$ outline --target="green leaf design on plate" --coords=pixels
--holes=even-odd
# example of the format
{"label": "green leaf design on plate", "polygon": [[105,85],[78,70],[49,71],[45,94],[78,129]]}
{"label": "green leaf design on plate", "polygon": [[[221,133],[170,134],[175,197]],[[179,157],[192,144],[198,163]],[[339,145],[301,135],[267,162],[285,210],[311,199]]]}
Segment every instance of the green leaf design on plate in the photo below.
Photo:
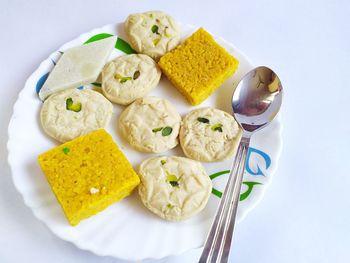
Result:
{"label": "green leaf design on plate", "polygon": [[256,185],[260,185],[263,183],[255,182],[244,182],[241,184],[244,184],[248,186],[248,187],[247,191],[246,191],[240,195],[240,201],[242,201],[246,199],[251,193],[253,189],[254,186]]}
{"label": "green leaf design on plate", "polygon": [[[127,54],[132,54],[136,53],[136,51],[132,49],[130,45],[124,40],[119,37],[118,36],[115,46],[115,48]],[[86,41],[83,43],[86,44],[100,40],[113,36],[112,34],[106,33],[99,33],[101,34],[97,34],[91,37]]]}
{"label": "green leaf design on plate", "polygon": [[[255,185],[262,185],[262,183],[258,182],[250,181],[242,182],[242,184],[244,184],[248,186],[248,188],[245,192],[240,195],[240,201],[242,201],[246,199],[251,193]],[[229,174],[230,172],[230,170],[225,170],[212,174],[209,176],[211,180],[215,179],[215,178],[220,176],[224,174]],[[212,188],[212,194],[218,197],[219,198],[221,198],[223,193],[220,191],[214,188]]]}
{"label": "green leaf design on plate", "polygon": [[124,40],[119,37],[118,37],[115,47],[116,48],[127,54],[132,54],[137,53],[136,51],[132,49],[130,45]]}
{"label": "green leaf design on plate", "polygon": [[230,170],[223,170],[225,171],[221,171],[213,174],[209,176],[212,181],[213,179],[224,174],[226,174],[230,173]]}
{"label": "green leaf design on plate", "polygon": [[83,43],[86,44],[100,40],[113,36],[112,34],[106,33],[101,33],[96,35],[95,35],[91,37],[86,41]]}
{"label": "green leaf design on plate", "polygon": [[221,198],[222,196],[222,192],[214,188],[212,188],[212,194],[213,194],[218,197]]}

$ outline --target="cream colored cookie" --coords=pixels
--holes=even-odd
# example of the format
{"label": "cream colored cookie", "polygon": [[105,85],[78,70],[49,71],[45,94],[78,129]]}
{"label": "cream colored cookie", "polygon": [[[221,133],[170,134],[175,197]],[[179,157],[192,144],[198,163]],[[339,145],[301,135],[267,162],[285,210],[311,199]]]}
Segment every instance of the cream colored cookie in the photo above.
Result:
{"label": "cream colored cookie", "polygon": [[139,173],[141,181],[139,188],[139,194],[144,205],[151,211],[163,219],[176,221],[186,219],[198,213],[204,208],[208,201],[212,188],[212,183],[209,177],[206,173],[201,163],[187,158],[173,156],[171,157],[157,157],[146,160],[140,165]]}
{"label": "cream colored cookie", "polygon": [[138,99],[126,108],[121,114],[119,120],[119,126],[122,134],[133,147],[138,150],[144,152],[151,152],[158,153],[163,152],[175,147],[178,143],[178,136],[181,122],[181,118],[172,104],[167,100],[155,97],[147,97]]}
{"label": "cream colored cookie", "polygon": [[88,89],[78,90],[80,89],[69,89],[51,95],[43,104],[40,115],[41,119],[41,123],[44,130],[48,135],[61,142],[65,142],[98,129],[103,128],[107,125],[111,117],[113,110],[112,104],[101,94],[95,91]]}
{"label": "cream colored cookie", "polygon": [[149,12],[133,14],[129,15],[125,22],[125,31],[131,46],[139,53],[146,54],[157,60],[163,55],[177,46],[180,41],[180,31],[179,27],[172,17],[160,11],[149,11]]}
{"label": "cream colored cookie", "polygon": [[180,132],[180,144],[186,156],[193,159],[201,161],[210,162],[220,161],[226,159],[231,156],[236,152],[242,133],[241,129],[233,117],[229,114],[220,110],[212,108],[200,108],[193,111],[186,115],[183,121]]}
{"label": "cream colored cookie", "polygon": [[156,87],[160,80],[161,72],[154,60],[147,55],[139,54],[132,54],[119,57],[108,63],[104,68],[102,72],[102,90],[104,95],[111,101],[118,104],[126,105],[131,103],[136,99],[144,96],[154,88]]}

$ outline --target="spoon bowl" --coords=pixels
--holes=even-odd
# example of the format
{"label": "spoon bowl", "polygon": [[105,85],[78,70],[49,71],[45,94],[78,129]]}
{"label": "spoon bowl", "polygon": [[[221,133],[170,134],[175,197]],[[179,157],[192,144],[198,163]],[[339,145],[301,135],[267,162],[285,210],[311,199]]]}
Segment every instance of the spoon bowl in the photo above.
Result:
{"label": "spoon bowl", "polygon": [[254,132],[264,127],[274,119],[280,108],[282,101],[282,93],[283,89],[279,78],[272,70],[262,65],[247,73],[238,84],[232,96],[232,106],[235,119],[239,123],[246,134],[242,135],[250,135]]}

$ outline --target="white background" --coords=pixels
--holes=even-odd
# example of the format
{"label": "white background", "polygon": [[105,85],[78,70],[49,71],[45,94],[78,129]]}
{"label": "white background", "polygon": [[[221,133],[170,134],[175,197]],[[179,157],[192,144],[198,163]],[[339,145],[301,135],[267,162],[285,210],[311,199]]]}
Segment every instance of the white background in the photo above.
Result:
{"label": "white background", "polygon": [[[280,77],[286,92],[282,111],[283,117],[283,150],[278,169],[273,181],[262,201],[236,229],[230,262],[245,263],[350,262],[350,190],[350,109],[350,2],[346,0],[321,1],[313,0],[251,0],[225,1],[221,0],[153,1],[94,1],[90,0],[38,1],[0,0],[0,185],[0,262],[42,262],[89,263],[122,262],[108,257],[103,258],[78,249],[73,245],[56,238],[42,223],[35,219],[14,188],[6,158],[7,127],[12,113],[12,107],[26,79],[47,56],[62,44],[91,29],[110,23],[121,22],[131,13],[156,9],[166,11],[179,21],[203,27],[237,46],[257,65],[267,65],[274,69]],[[197,262],[200,250],[189,252],[181,256],[151,262]]]}

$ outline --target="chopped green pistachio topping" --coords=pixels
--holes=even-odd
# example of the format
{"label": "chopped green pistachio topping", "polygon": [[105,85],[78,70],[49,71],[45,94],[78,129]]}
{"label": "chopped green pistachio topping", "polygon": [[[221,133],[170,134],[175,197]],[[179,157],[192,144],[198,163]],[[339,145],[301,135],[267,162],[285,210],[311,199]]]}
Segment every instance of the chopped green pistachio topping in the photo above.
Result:
{"label": "chopped green pistachio topping", "polygon": [[131,80],[134,78],[130,77],[125,77],[117,73],[114,77],[117,81],[118,79],[120,83],[124,83],[129,80]]}
{"label": "chopped green pistachio topping", "polygon": [[162,131],[162,136],[169,136],[172,132],[173,129],[171,127],[167,126],[166,127],[162,127],[154,128],[153,127],[152,132],[156,133],[157,132]]}
{"label": "chopped green pistachio topping", "polygon": [[205,123],[209,123],[209,119],[203,117],[199,117],[196,119],[200,122]]}
{"label": "chopped green pistachio topping", "polygon": [[222,127],[223,125],[219,123],[218,124],[212,125],[211,128],[214,132],[215,131],[223,132]]}
{"label": "chopped green pistachio topping", "polygon": [[117,80],[121,80],[119,79],[123,78],[123,76],[117,73],[118,74],[115,74],[114,78]]}
{"label": "chopped green pistachio topping", "polygon": [[166,26],[165,27],[165,28],[163,32],[163,35],[168,38],[172,37],[172,35],[170,35],[168,31],[169,31],[168,28],[170,27]]}
{"label": "chopped green pistachio topping", "polygon": [[167,177],[166,181],[170,183],[172,185],[170,186],[177,187],[179,186],[178,180],[180,180],[174,175],[167,172],[165,173],[167,173]]}
{"label": "chopped green pistachio topping", "polygon": [[167,208],[171,209],[172,208],[175,206],[169,203],[167,204]]}
{"label": "chopped green pistachio topping", "polygon": [[156,133],[157,132],[161,131],[163,128],[164,127],[160,127],[152,129],[152,132]]}
{"label": "chopped green pistachio topping", "polygon": [[172,185],[170,186],[177,187],[179,186],[179,183],[176,181],[170,181],[168,182]]}
{"label": "chopped green pistachio topping", "polygon": [[81,103],[79,102],[73,103],[73,99],[72,98],[68,98],[67,100],[66,98],[66,109],[72,111],[76,112],[80,112],[82,107]]}
{"label": "chopped green pistachio topping", "polygon": [[159,36],[159,31],[158,33],[159,27],[157,25],[153,25],[151,28],[152,33],[158,34]]}
{"label": "chopped green pistachio topping", "polygon": [[164,165],[166,162],[166,160],[161,160],[161,165]]}
{"label": "chopped green pistachio topping", "polygon": [[140,70],[139,72],[138,70],[134,72],[133,79],[134,80],[138,79],[140,75]]}
{"label": "chopped green pistachio topping", "polygon": [[121,79],[120,82],[120,83],[124,83],[129,80],[132,80],[132,77],[125,77]]}
{"label": "chopped green pistachio topping", "polygon": [[162,131],[162,136],[169,136],[172,132],[173,129],[171,127],[167,126],[168,127],[164,127]]}
{"label": "chopped green pistachio topping", "polygon": [[157,39],[153,39],[153,43],[155,46],[159,43],[160,39],[161,38],[155,38]]}
{"label": "chopped green pistachio topping", "polygon": [[71,150],[67,147],[64,147],[63,149],[63,153],[67,155],[70,151]]}

